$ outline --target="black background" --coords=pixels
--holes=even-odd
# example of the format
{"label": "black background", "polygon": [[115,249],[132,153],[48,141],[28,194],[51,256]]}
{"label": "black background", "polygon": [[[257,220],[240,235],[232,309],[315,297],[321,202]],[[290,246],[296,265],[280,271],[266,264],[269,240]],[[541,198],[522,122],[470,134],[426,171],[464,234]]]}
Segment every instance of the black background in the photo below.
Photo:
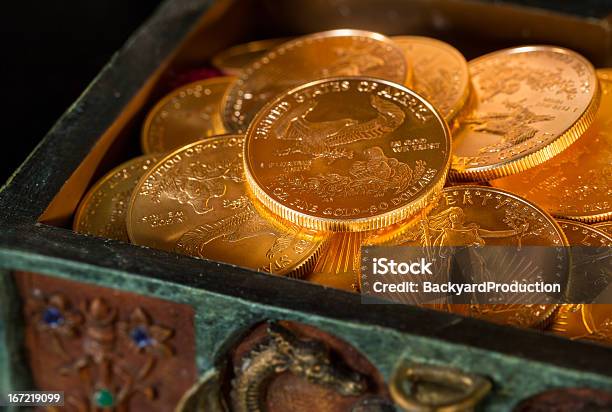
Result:
{"label": "black background", "polygon": [[29,0],[4,3],[0,15],[0,27],[2,47],[0,69],[2,97],[2,126],[0,130],[2,159],[0,170],[0,184],[4,182],[23,161],[59,117],[81,93],[118,48],[122,46],[129,36],[156,8],[160,0]]}

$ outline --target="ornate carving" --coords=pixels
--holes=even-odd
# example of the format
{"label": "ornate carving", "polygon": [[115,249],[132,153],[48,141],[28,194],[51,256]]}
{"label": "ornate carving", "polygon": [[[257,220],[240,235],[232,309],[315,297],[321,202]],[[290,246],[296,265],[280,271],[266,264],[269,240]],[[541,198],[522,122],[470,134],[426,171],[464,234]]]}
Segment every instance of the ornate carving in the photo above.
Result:
{"label": "ornate carving", "polygon": [[277,321],[258,325],[230,353],[230,362],[226,365],[222,363],[206,372],[198,383],[186,392],[174,412],[242,412],[246,411],[287,412],[335,411],[358,412],[390,412],[395,410],[387,392],[385,382],[372,364],[350,345],[316,328],[290,321]]}
{"label": "ornate carving", "polygon": [[267,386],[274,376],[287,372],[307,380],[308,382],[325,386],[344,396],[356,396],[365,392],[367,388],[364,377],[359,373],[351,370],[339,361],[333,361],[330,351],[324,343],[317,340],[300,338],[284,327],[277,323],[269,323],[268,328],[268,338],[248,352],[241,362],[235,369],[235,377],[232,382],[232,391],[231,396],[233,412],[263,412],[267,410],[264,404]]}
{"label": "ornate carving", "polygon": [[51,345],[51,349],[64,360],[68,360],[70,358],[63,344],[63,339],[76,337],[80,334],[81,326],[83,322],[83,317],[81,313],[73,308],[68,300],[62,294],[54,294],[47,296],[43,295],[40,290],[35,289],[32,294],[31,298],[25,301],[26,312],[32,320],[35,327],[38,332],[45,335],[50,339]]}
{"label": "ornate carving", "polygon": [[[100,409],[128,412],[131,397],[140,393],[150,400],[154,400],[158,389],[149,379],[157,364],[160,360],[173,356],[173,349],[168,342],[174,332],[155,323],[143,308],[136,307],[125,320],[120,317],[117,308],[111,306],[102,298],[84,300],[77,308],[63,295],[58,293],[45,296],[40,290],[36,289],[26,301],[26,311],[41,339],[49,339],[52,343],[49,349],[62,359],[62,364],[57,371],[61,376],[72,375],[78,376],[84,390],[78,395],[71,394],[67,396],[66,403],[80,412],[96,411]],[[133,358],[125,357],[118,348],[120,341],[127,341],[130,348],[143,355],[144,362],[135,363]],[[65,349],[66,345],[74,345],[76,341],[81,344],[78,355]]]}

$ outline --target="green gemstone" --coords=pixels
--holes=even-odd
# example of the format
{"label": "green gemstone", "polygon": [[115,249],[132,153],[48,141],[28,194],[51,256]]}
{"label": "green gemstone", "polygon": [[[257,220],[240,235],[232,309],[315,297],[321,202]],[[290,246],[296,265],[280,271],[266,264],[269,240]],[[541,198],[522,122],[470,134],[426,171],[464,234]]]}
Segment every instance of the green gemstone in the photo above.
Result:
{"label": "green gemstone", "polygon": [[100,389],[95,393],[94,398],[94,399],[96,403],[99,407],[108,407],[112,406],[114,401],[112,393],[109,390],[105,389]]}

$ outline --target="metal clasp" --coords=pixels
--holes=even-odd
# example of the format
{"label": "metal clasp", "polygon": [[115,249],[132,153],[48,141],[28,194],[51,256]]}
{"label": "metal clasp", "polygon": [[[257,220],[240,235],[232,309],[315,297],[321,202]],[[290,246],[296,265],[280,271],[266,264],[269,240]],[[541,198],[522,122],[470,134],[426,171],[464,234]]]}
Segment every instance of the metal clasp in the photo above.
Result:
{"label": "metal clasp", "polygon": [[396,370],[390,384],[390,392],[395,403],[406,412],[466,412],[473,411],[474,407],[487,395],[492,386],[489,380],[480,376],[465,373],[461,370],[449,367],[403,362]]}

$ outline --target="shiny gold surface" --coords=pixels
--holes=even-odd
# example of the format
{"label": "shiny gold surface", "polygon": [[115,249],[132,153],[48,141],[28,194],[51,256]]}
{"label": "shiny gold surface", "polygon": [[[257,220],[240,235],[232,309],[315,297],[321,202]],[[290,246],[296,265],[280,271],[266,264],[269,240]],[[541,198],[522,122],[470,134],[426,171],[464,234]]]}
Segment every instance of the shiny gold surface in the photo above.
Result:
{"label": "shiny gold surface", "polygon": [[412,91],[387,81],[367,78],[344,77],[313,82],[287,92],[259,112],[248,132],[245,145],[245,171],[249,185],[256,197],[274,213],[301,226],[319,230],[354,231],[377,229],[400,221],[416,213],[437,197],[444,183],[450,160],[450,135],[447,125],[431,105]]}
{"label": "shiny gold surface", "polygon": [[[561,335],[574,339],[585,339],[603,342],[612,343],[612,304],[568,304],[562,306],[554,317],[551,330]],[[612,248],[612,237],[594,227],[573,221],[561,220],[559,222],[567,237],[570,245],[575,246],[601,247]],[[573,276],[582,275],[579,273],[573,273]]]}
{"label": "shiny gold surface", "polygon": [[575,305],[563,305],[555,315],[551,330],[556,333],[574,340],[580,340],[585,339],[607,344],[612,344],[612,304],[577,304]]}
{"label": "shiny gold surface", "polygon": [[149,113],[144,123],[141,135],[141,145],[145,153],[165,153],[206,137],[227,133],[221,118],[221,102],[224,94],[229,86],[235,79],[231,77],[217,77],[191,83],[174,90],[157,103]]}
{"label": "shiny gold surface", "polygon": [[596,222],[612,217],[612,79],[606,79],[605,73],[610,74],[612,70],[598,70],[602,94],[601,103],[594,122],[582,136],[566,150],[557,156],[540,165],[515,175],[491,181],[493,186],[512,191],[536,203],[555,216],[587,222]]}
{"label": "shiny gold surface", "polygon": [[96,183],[83,198],[75,214],[73,228],[76,232],[83,233],[116,240],[129,241],[126,226],[126,213],[130,197],[139,180],[159,159],[154,155],[145,155],[130,160],[113,169]]}
{"label": "shiny gold surface", "polygon": [[362,243],[368,232],[340,232],[331,234],[330,238],[324,250],[318,260],[312,273],[305,279],[311,282],[349,291],[355,292],[359,292],[361,257],[360,253]]}
{"label": "shiny gold surface", "polygon": [[185,146],[170,154],[156,164],[139,182],[130,201],[127,220],[129,238],[133,243],[193,256],[220,261],[274,274],[300,276],[309,271],[324,240],[322,235],[290,225],[283,226],[261,214],[258,208],[247,195],[242,158],[244,137],[236,135],[209,138]]}
{"label": "shiny gold surface", "polygon": [[607,235],[612,236],[612,221],[607,221],[609,222],[604,222],[592,225],[595,227],[595,228],[607,234]]}
{"label": "shiny gold surface", "polygon": [[[501,246],[566,246],[567,241],[563,232],[555,220],[543,210],[516,195],[495,188],[475,186],[457,186],[443,189],[441,199],[431,212],[422,216],[419,222],[397,229],[395,235],[385,234],[383,242],[372,239],[371,244],[419,246],[472,246],[474,253],[478,254],[478,248],[486,245]],[[466,315],[480,317],[494,322],[526,327],[538,327],[543,325],[556,309],[555,304],[511,305],[481,305],[453,304],[448,306],[449,310]],[[557,268],[559,261],[547,258],[542,261],[534,262],[516,262],[509,264],[508,273],[495,273],[495,280],[508,282],[518,275],[523,275],[521,265],[527,264],[529,268],[536,267],[541,273],[549,275],[565,268]]]}
{"label": "shiny gold surface", "polygon": [[432,38],[416,36],[396,36],[391,38],[402,50],[406,56],[407,62],[411,63],[413,68],[413,79],[411,88],[424,97],[436,108],[450,125],[452,121],[467,101],[470,90],[470,80],[468,66],[464,57],[459,51],[449,44]]}
{"label": "shiny gold surface", "polygon": [[234,46],[227,49],[213,56],[212,60],[212,64],[226,74],[234,76],[239,76],[243,68],[247,66],[265,54],[271,49],[289,40],[288,38],[279,38],[277,39],[270,39],[260,40]]}
{"label": "shiny gold surface", "polygon": [[612,247],[612,239],[608,234],[596,227],[577,222],[565,220],[557,220],[567,238],[570,246],[607,247]]}
{"label": "shiny gold surface", "polygon": [[[564,50],[555,56],[535,56],[533,65],[526,59],[517,62],[498,60],[499,64],[490,71],[492,75],[485,79],[484,70],[474,76],[480,78],[480,86],[488,82],[480,91],[469,98],[473,105],[466,102],[465,97],[458,93],[463,75],[459,60],[455,62],[451,60],[452,53],[445,55],[447,45],[436,40],[403,35],[402,39],[412,39],[412,46],[404,48],[405,78],[401,81],[393,78],[393,81],[410,85],[434,104],[451,125],[456,124],[465,117],[463,127],[457,135],[455,146],[459,142],[469,149],[473,145],[479,150],[484,148],[486,153],[478,153],[476,157],[470,154],[462,158],[485,158],[499,155],[497,161],[465,172],[455,172],[454,181],[446,181],[447,185],[463,185],[467,181],[470,185],[476,179],[491,179],[498,176],[524,172],[518,175],[522,177],[522,183],[509,189],[514,192],[527,190],[537,196],[548,194],[567,200],[569,205],[564,205],[565,209],[582,208],[584,213],[576,217],[555,212],[543,202],[525,194],[535,204],[551,211],[557,215],[593,223],[612,218],[605,209],[609,204],[605,195],[598,199],[591,192],[608,188],[600,183],[609,179],[609,164],[600,164],[593,160],[582,161],[584,153],[577,154],[572,150],[580,144],[587,146],[586,155],[609,151],[608,145],[599,148],[583,140],[594,130],[598,121],[574,144],[570,144],[586,126],[596,111],[597,94],[595,85],[588,80],[589,66],[571,52]],[[395,55],[390,59],[376,47],[388,44],[388,40],[377,35],[372,38],[365,32],[349,31],[354,34],[361,33],[370,41],[357,42],[337,48],[324,44],[328,39],[318,41],[313,38],[298,45],[287,48],[281,47],[282,53],[266,60],[262,56],[269,52],[269,48],[278,45],[282,39],[273,39],[249,43],[231,48],[213,58],[214,63],[228,73],[241,74],[241,68],[250,63],[252,69],[259,64],[251,75],[244,75],[247,82],[261,74],[260,83],[255,82],[255,86],[242,91],[247,106],[254,103],[250,116],[255,116],[257,103],[261,106],[273,100],[276,94],[305,80],[292,78],[313,69],[318,73],[307,81],[313,81],[318,77],[339,75],[362,74],[362,69],[369,77],[379,77],[379,74],[367,72],[383,68],[375,66],[377,60],[384,60],[384,69],[397,68],[394,63]],[[347,290],[358,290],[359,272],[358,262],[359,246],[372,236],[375,231],[379,237],[373,236],[384,243],[407,233],[409,226],[418,224],[427,216],[431,217],[432,213],[420,211],[415,207],[416,214],[403,213],[400,223],[393,219],[381,219],[380,224],[367,223],[346,226],[343,218],[334,218],[333,223],[312,227],[340,230],[362,230],[358,232],[341,232],[331,234],[323,240],[312,256],[300,266],[297,275],[308,275],[309,280],[333,287],[343,288]],[[344,158],[342,150],[328,152],[333,158],[315,157],[315,161],[323,165],[321,170],[326,170],[335,177],[354,179],[356,170],[359,177],[376,187],[381,176],[389,183],[395,184],[398,168],[388,152],[383,152],[384,158],[376,151],[366,153],[367,147],[362,157]],[[162,72],[210,61],[211,52],[231,43],[231,39],[246,38],[251,34],[252,26],[243,24],[253,15],[250,14],[243,19],[233,20],[222,29],[224,34],[231,33],[231,38],[219,38],[221,43],[201,41],[211,38],[211,29],[202,32],[197,39],[189,39],[190,45],[188,51],[183,45],[178,50],[178,60],[173,55],[158,71],[158,75],[148,83],[156,84]],[[215,184],[200,175],[189,172],[175,178],[166,178],[168,193],[174,191],[176,198],[181,207],[191,207],[200,218],[200,212],[207,216],[212,216],[212,212],[204,211],[211,205],[225,199],[225,192],[219,196],[213,194],[202,202],[203,193],[208,191],[215,192]],[[70,197],[75,202],[82,197],[83,192],[91,180],[91,173],[97,169],[96,165],[102,161],[107,162],[114,154],[108,152],[109,144],[93,148],[92,153],[96,154],[92,161],[81,166],[82,170],[74,174],[82,182],[75,186],[73,182],[63,187],[59,197],[66,206],[62,206],[60,219],[72,219],[74,203],[70,206]],[[228,207],[245,208],[256,213],[277,230],[282,231],[284,227],[298,227],[293,223],[288,223],[284,220],[298,215],[300,224],[304,224],[302,213],[309,212],[302,207],[308,207],[307,202],[290,205],[297,213],[281,213],[279,217],[272,212],[279,213],[279,209],[271,208],[272,202],[260,205],[254,196],[247,199],[252,203],[252,209],[242,204],[242,200],[235,203],[225,202],[215,210],[215,213]],[[294,126],[308,124],[307,120],[311,123],[327,123],[324,126],[337,119],[334,114],[343,113],[342,120],[349,121],[344,127],[349,127],[353,119],[361,125],[381,114],[371,103],[368,116],[364,110],[358,110],[354,113],[349,109],[333,107],[337,112],[323,110],[316,116],[320,107],[311,108],[299,119],[292,117],[288,123]],[[579,179],[575,186],[567,184],[570,178],[556,184],[552,173],[540,182],[538,178],[528,179],[528,172],[537,170],[537,164],[552,156],[560,160],[564,154],[577,156],[563,167],[560,173],[568,175],[567,170],[577,171],[570,176]],[[196,230],[187,236],[188,240],[172,250],[183,248],[182,252],[203,256],[209,251],[209,245],[220,256],[225,253],[217,241],[233,245],[232,234],[201,243],[202,231]],[[409,33],[420,31],[401,29],[400,23],[404,25],[412,18],[407,14],[398,17],[379,13],[380,21],[369,27],[381,27],[384,32]],[[175,108],[184,110],[184,102],[165,107],[169,124],[160,124],[157,134],[174,127],[189,129],[193,119],[177,119],[184,114],[179,113],[176,120],[171,119],[171,111]],[[109,134],[119,139],[112,149],[123,147],[129,137],[124,121],[117,126],[113,125]],[[142,88],[148,91],[141,94],[128,113],[120,116],[132,121],[134,114],[141,111],[145,100],[149,98],[152,85]],[[494,239],[489,238],[487,233],[503,231],[503,229],[492,229],[478,221],[474,221],[479,227],[475,236],[480,238],[487,244],[494,243]],[[334,180],[326,187],[315,185],[307,195],[317,197],[328,188],[335,189],[342,187],[343,182]],[[162,216],[163,212],[152,211],[150,220],[161,225],[158,230],[172,232],[164,227],[169,221]],[[430,209],[436,207],[437,195],[441,195],[440,188],[436,188],[427,201],[423,201],[420,205]],[[478,45],[468,45],[463,38],[453,38],[453,44],[466,44],[465,53],[473,53],[484,48]],[[536,314],[532,318],[546,318],[543,314],[549,312],[549,307],[545,305],[534,305],[529,309]],[[294,22],[279,30],[264,30],[269,33],[281,33],[285,32],[308,33],[308,30],[293,30]],[[575,42],[563,44],[578,50],[586,50],[582,33]],[[604,103],[598,113],[602,113],[606,96],[605,77],[611,82],[610,74],[600,70]],[[321,27],[339,27],[339,24],[330,25],[321,23],[325,18],[324,14],[314,23],[304,15],[298,18]],[[531,38],[538,39],[533,30],[540,26],[540,35],[550,29],[549,25],[545,27],[537,24],[530,24]],[[460,308],[456,306],[454,310],[470,313],[490,309],[482,307],[468,307]],[[207,135],[198,134],[172,146],[172,150]],[[167,141],[186,138],[189,133],[179,131]],[[592,102],[584,108],[580,99],[592,93]],[[288,56],[289,64],[278,64],[279,61],[294,52],[297,57],[291,61]],[[381,196],[380,191],[376,192],[372,191],[367,196],[376,203]],[[344,165],[338,168],[338,164],[350,162],[361,162],[360,169]],[[602,230],[612,230],[610,222],[593,225]],[[408,164],[412,173],[417,173],[416,160],[412,163],[400,161],[399,163]],[[291,167],[286,167],[282,169],[288,177],[298,172]],[[315,127],[301,137],[303,142],[305,136],[310,137],[320,130]],[[359,9],[351,6],[342,11],[348,10],[354,17]],[[213,123],[220,125],[219,116],[223,117],[218,109]],[[572,125],[565,127],[562,123],[571,120],[572,116],[577,118]],[[499,88],[486,98],[486,88]],[[470,136],[476,138],[462,139],[467,129],[471,129]],[[402,132],[404,140],[412,140],[412,134]],[[398,25],[399,30],[389,30],[386,24]],[[522,234],[514,230],[514,237],[523,241]],[[226,129],[222,124],[220,129],[209,133],[224,133]],[[298,163],[304,160],[297,156],[288,162]],[[372,43],[373,54],[362,45]],[[243,265],[244,256],[233,251],[241,261],[237,263]],[[58,214],[52,206],[51,218],[55,219]],[[237,114],[233,106],[231,115],[241,116],[240,107]],[[590,169],[583,175],[581,167],[587,165]],[[317,121],[329,114],[332,120]],[[75,215],[75,228],[82,216]],[[412,65],[417,78],[411,80]],[[303,143],[296,143],[298,150],[304,149]],[[245,120],[241,127],[244,131],[249,124]],[[295,7],[286,6],[288,10],[295,14]],[[245,238],[237,240],[237,245],[246,242]],[[147,148],[143,138],[143,147],[150,152],[156,151]],[[201,116],[196,113],[194,118],[206,117],[208,112]],[[101,233],[100,236],[112,237],[115,235]],[[221,218],[222,223],[215,227],[225,226],[225,220]],[[339,21],[346,20],[346,16],[338,16]],[[226,256],[213,258],[227,261]],[[500,313],[509,307],[498,307]],[[364,16],[370,21],[377,16]],[[541,20],[544,16],[534,16],[537,21]],[[101,213],[97,212],[95,218],[101,219]],[[201,226],[215,224],[205,221]],[[514,320],[509,323],[526,325]],[[346,207],[335,210],[351,211]],[[452,102],[455,97],[457,104],[456,109]],[[599,130],[605,134],[607,126]],[[315,179],[319,178],[319,170],[316,171]],[[603,62],[599,60],[593,60],[597,65]],[[316,260],[317,253],[321,253],[321,258]],[[56,224],[67,225],[64,220]],[[427,236],[434,240],[431,231]],[[547,47],[537,47],[540,52]],[[224,98],[229,99],[229,93],[225,93]],[[283,127],[287,132],[292,126]],[[295,128],[291,133],[300,134]],[[481,316],[486,317],[492,314],[490,312]],[[90,206],[83,202],[82,208]],[[47,213],[40,218],[45,221]],[[468,222],[465,227],[473,228]],[[164,206],[170,204],[167,198]],[[515,43],[517,39],[513,37],[511,41]],[[475,60],[472,64],[488,56]],[[329,164],[324,164],[326,160],[331,160]],[[540,166],[548,165],[548,160]],[[246,195],[254,195],[252,190]],[[538,326],[548,321],[544,319]],[[574,92],[573,98],[567,97]],[[552,124],[556,129],[547,127]],[[456,63],[456,67],[447,69]],[[373,226],[379,229],[369,230]],[[249,263],[244,266],[254,267]],[[439,43],[440,49],[434,47]],[[596,160],[606,159],[602,156]],[[216,27],[212,31],[214,37]],[[430,51],[424,52],[428,46]],[[266,84],[271,86],[265,90]],[[546,120],[554,116],[554,120]],[[550,48],[558,51],[562,49]],[[520,226],[518,231],[524,230]],[[584,236],[588,240],[592,237]],[[453,238],[452,232],[449,239]],[[156,142],[160,145],[164,142]],[[155,207],[161,207],[158,203]],[[393,221],[397,222],[389,225]]]}
{"label": "shiny gold surface", "polygon": [[403,84],[409,77],[403,53],[391,40],[384,36],[376,33],[358,30],[335,30],[313,34],[298,38],[280,45],[244,69],[241,75],[228,91],[225,98],[223,119],[228,130],[244,132],[258,111],[267,103],[283,92],[306,82],[338,76],[367,76],[384,79]]}
{"label": "shiny gold surface", "polygon": [[487,180],[515,174],[541,164],[564,150],[580,136],[593,121],[599,102],[600,89],[593,66],[581,56],[570,50],[549,46],[527,46],[494,52],[478,58],[469,62],[475,102],[469,115],[462,119],[460,129],[453,137],[453,160],[450,175],[453,180]]}

